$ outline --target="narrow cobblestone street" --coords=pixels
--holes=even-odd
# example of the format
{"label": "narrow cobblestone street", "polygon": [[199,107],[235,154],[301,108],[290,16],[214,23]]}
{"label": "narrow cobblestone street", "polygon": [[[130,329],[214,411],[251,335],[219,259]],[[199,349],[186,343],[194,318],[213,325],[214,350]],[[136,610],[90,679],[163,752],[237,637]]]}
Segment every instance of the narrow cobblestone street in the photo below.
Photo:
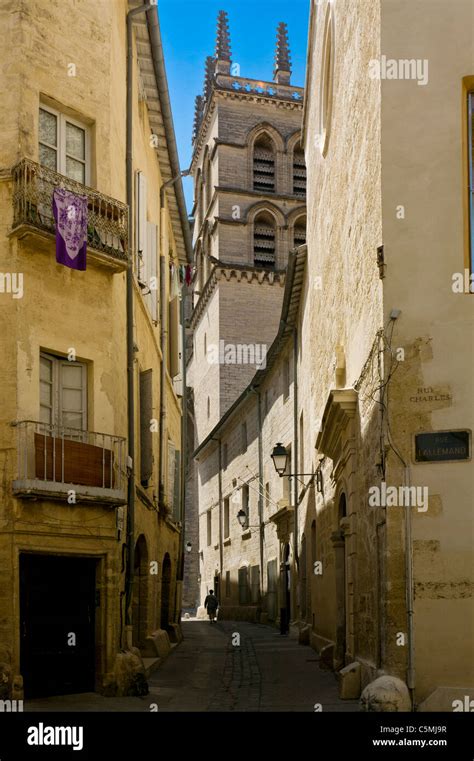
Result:
{"label": "narrow cobblestone street", "polygon": [[[343,701],[338,699],[336,679],[332,673],[320,669],[317,654],[309,647],[300,645],[294,636],[281,636],[277,630],[271,627],[243,622],[221,622],[211,625],[206,621],[183,621],[184,640],[149,680],[150,694],[142,698],[107,698],[91,693],[28,701],[25,706],[26,711],[133,711],[156,710],[169,712],[288,711],[314,712],[316,704],[321,704],[322,711],[359,711],[357,701]],[[240,635],[240,646],[232,645],[237,639],[234,634]]]}

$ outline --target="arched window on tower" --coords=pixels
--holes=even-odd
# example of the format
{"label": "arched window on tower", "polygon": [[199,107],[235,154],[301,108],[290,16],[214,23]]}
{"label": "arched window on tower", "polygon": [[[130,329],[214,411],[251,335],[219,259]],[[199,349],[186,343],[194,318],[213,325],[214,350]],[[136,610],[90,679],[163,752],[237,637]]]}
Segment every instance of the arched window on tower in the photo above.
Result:
{"label": "arched window on tower", "polygon": [[306,171],[305,156],[300,144],[297,144],[294,149],[293,156],[293,194],[302,197],[306,196]]}
{"label": "arched window on tower", "polygon": [[212,167],[211,162],[209,156],[206,157],[205,170],[206,183],[205,194],[205,210],[207,214],[209,207],[212,197]]}
{"label": "arched window on tower", "polygon": [[273,142],[268,135],[265,133],[258,137],[254,144],[253,153],[253,189],[265,193],[275,193],[275,154]]}
{"label": "arched window on tower", "polygon": [[303,215],[297,218],[294,225],[293,240],[293,247],[297,247],[306,244],[306,216]]}
{"label": "arched window on tower", "polygon": [[253,242],[254,258],[254,266],[270,269],[275,268],[276,258],[276,234],[274,217],[268,211],[262,211],[255,217],[254,224],[254,238]]}

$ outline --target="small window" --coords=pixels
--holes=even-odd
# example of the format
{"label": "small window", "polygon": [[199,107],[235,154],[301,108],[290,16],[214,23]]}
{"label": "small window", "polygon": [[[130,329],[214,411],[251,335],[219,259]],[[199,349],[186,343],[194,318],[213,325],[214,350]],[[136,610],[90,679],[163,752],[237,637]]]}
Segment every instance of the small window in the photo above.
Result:
{"label": "small window", "polygon": [[257,215],[254,221],[254,239],[253,243],[254,255],[254,266],[267,269],[274,269],[276,261],[276,244],[275,221],[273,215],[264,211]]}
{"label": "small window", "polygon": [[224,531],[224,539],[227,539],[230,535],[230,502],[229,497],[224,499],[224,511],[223,509],[224,517],[224,521],[223,519],[224,527],[223,525]]}
{"label": "small window", "polygon": [[249,488],[248,484],[244,484],[242,488],[242,510],[246,513],[247,517],[247,527],[250,523],[250,501]]}
{"label": "small window", "polygon": [[289,398],[290,386],[290,363],[288,358],[286,358],[283,363],[282,374],[283,394],[283,398],[285,402]]}
{"label": "small window", "polygon": [[89,131],[85,125],[49,107],[42,105],[39,111],[39,160],[40,164],[83,184],[87,184],[89,180],[90,168],[89,145]]}
{"label": "small window", "polygon": [[212,542],[212,511],[208,509],[207,514],[207,546],[211,546]]}
{"label": "small window", "polygon": [[65,358],[58,357],[41,352],[40,357],[40,421],[49,428],[58,426],[70,429],[87,430],[87,366],[83,363],[69,361]]}
{"label": "small window", "polygon": [[257,139],[254,145],[253,156],[253,189],[265,193],[271,193],[275,192],[275,162],[273,142],[268,135],[264,134]]}
{"label": "small window", "polygon": [[[153,466],[153,434],[151,430],[151,421],[153,417],[153,371],[150,369],[140,373],[139,378],[139,393],[140,415],[139,423],[140,427],[140,478],[142,486],[148,487],[152,474]],[[168,451],[168,462],[171,454]]]}
{"label": "small window", "polygon": [[241,426],[241,452],[244,453],[247,451],[248,442],[247,441],[247,423],[243,422]]}

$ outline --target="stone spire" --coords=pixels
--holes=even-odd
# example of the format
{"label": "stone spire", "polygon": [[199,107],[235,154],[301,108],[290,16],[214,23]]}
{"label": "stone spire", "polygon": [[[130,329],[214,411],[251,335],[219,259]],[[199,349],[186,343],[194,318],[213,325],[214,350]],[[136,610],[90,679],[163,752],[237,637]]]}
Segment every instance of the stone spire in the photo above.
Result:
{"label": "stone spire", "polygon": [[277,41],[275,58],[274,79],[275,82],[281,84],[290,84],[291,70],[291,65],[287,26],[285,22],[280,22],[277,28]]}
{"label": "stone spire", "polygon": [[231,58],[230,37],[228,18],[227,12],[221,10],[218,14],[217,23],[216,46],[215,52],[216,70],[219,73],[230,75]]}
{"label": "stone spire", "polygon": [[215,73],[215,60],[213,56],[208,56],[205,61],[205,69],[204,92],[204,100],[208,102],[212,90],[214,73]]}

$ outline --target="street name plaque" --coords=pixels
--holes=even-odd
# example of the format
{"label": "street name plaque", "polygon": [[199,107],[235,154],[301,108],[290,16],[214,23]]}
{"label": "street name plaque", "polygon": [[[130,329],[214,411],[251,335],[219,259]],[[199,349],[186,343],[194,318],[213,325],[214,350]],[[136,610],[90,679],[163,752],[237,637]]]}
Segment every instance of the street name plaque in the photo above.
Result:
{"label": "street name plaque", "polygon": [[470,459],[470,431],[466,430],[459,430],[455,431],[444,431],[415,434],[415,462],[441,462],[467,460]]}

